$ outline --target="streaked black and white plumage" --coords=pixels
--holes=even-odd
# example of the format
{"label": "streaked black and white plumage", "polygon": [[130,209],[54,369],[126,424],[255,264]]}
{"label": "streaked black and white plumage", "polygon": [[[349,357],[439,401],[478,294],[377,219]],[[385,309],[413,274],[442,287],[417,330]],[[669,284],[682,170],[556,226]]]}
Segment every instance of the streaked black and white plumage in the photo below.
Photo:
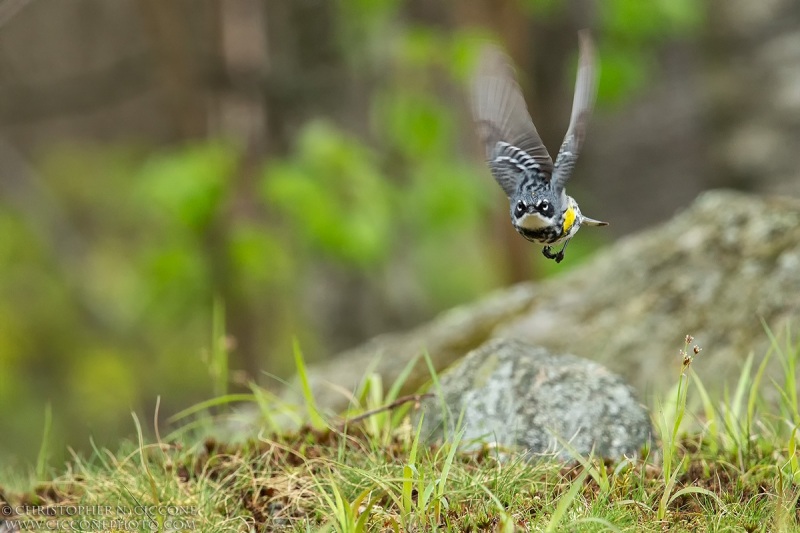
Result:
{"label": "streaked black and white plumage", "polygon": [[[565,186],[573,170],[584,139],[596,92],[594,49],[588,32],[582,30],[579,34],[580,53],[577,78],[569,127],[554,164],[535,127],[529,114],[510,59],[496,46],[487,46],[483,51],[472,88],[472,102],[473,114],[481,139],[485,145],[487,161],[493,176],[509,198],[512,224],[525,239],[545,245],[543,254],[559,263],[563,258],[566,245],[582,225],[602,226],[607,224],[582,215],[575,200],[565,193]],[[563,242],[560,252],[553,253],[551,246]]]}

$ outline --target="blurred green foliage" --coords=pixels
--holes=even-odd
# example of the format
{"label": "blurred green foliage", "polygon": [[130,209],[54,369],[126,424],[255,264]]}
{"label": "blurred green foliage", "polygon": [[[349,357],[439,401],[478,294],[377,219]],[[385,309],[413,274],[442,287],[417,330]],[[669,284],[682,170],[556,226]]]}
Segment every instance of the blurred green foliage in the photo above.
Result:
{"label": "blurred green foliage", "polygon": [[229,180],[233,177],[236,170],[238,157],[233,149],[222,144],[208,143],[185,147],[176,153],[168,153],[150,158],[143,166],[139,173],[137,183],[141,204],[151,211],[151,217],[165,216],[165,223],[177,223],[190,232],[200,232],[206,229],[213,220],[229,192]]}
{"label": "blurred green foliage", "polygon": [[690,35],[702,22],[705,8],[702,3],[691,0],[658,0],[651,2],[641,2],[637,0],[604,0],[597,3],[599,20],[602,36],[599,52],[601,73],[598,95],[599,101],[618,102],[635,90],[639,89],[655,70],[653,46],[677,35]]}
{"label": "blurred green foliage", "polygon": [[[284,376],[291,371],[290,340],[298,334],[311,360],[314,346],[324,353],[326,340],[308,313],[310,294],[328,272],[349,272],[392,307],[398,293],[424,316],[471,299],[503,283],[503,252],[489,222],[491,214],[508,209],[501,193],[474,154],[468,112],[450,101],[471,70],[481,33],[398,25],[400,0],[345,0],[339,4],[338,36],[354,71],[377,70],[384,75],[370,99],[370,135],[368,141],[320,118],[305,125],[287,155],[259,162],[254,180],[241,179],[243,154],[234,145],[214,139],[156,150],[147,145],[65,144],[48,148],[36,162],[44,202],[23,206],[6,201],[0,210],[0,419],[3,423],[0,457],[17,455],[32,461],[40,436],[45,405],[52,400],[54,441],[86,446],[88,433],[101,442],[131,431],[130,410],[152,414],[158,395],[167,414],[210,395],[214,376],[209,376],[213,302],[217,299],[228,309],[227,326],[249,331],[248,358],[264,371]],[[699,7],[689,0],[663,0],[647,5],[631,0],[600,1],[602,74],[601,100],[621,99],[646,78],[650,54],[635,43],[649,43],[698,23]],[[530,0],[529,5],[557,16],[559,0]],[[574,259],[596,246],[589,237],[570,246]],[[234,368],[241,365],[233,339]]]}
{"label": "blurred green foliage", "polygon": [[[594,22],[593,32],[599,37],[599,55],[601,73],[598,91],[598,101],[608,103],[617,103],[644,85],[655,70],[653,50],[655,46],[678,36],[692,36],[704,21],[706,6],[694,0],[657,0],[646,2],[638,0],[599,0],[592,5]],[[546,18],[552,18],[562,13],[569,5],[568,0],[521,0],[521,5],[525,6],[535,15]],[[570,80],[574,71],[570,70]]]}
{"label": "blurred green foliage", "polygon": [[356,139],[349,138],[325,123],[312,123],[302,132],[295,155],[291,160],[278,161],[267,167],[263,182],[263,195],[267,203],[280,211],[291,228],[293,240],[338,260],[362,267],[374,265],[386,256],[392,230],[392,191],[384,176],[376,165],[376,156]]}
{"label": "blurred green foliage", "polygon": [[[391,294],[397,272],[406,272],[428,313],[475,297],[502,282],[485,223],[495,189],[480,164],[469,163],[459,154],[455,112],[421,86],[412,90],[389,86],[374,98],[375,146],[320,119],[304,127],[289,155],[264,161],[252,196],[237,180],[242,155],[233,145],[211,140],[153,152],[142,146],[63,145],[47,151],[37,165],[48,192],[64,210],[65,230],[76,240],[65,247],[54,242],[55,227],[38,227],[42,213],[2,211],[0,253],[3,328],[0,340],[0,413],[12,438],[0,441],[1,454],[36,449],[45,402],[53,400],[55,438],[81,442],[89,432],[100,442],[130,428],[130,411],[152,412],[158,394],[167,413],[210,395],[212,381],[207,369],[213,298],[242,307],[265,333],[257,338],[256,361],[265,371],[286,376],[292,363],[280,355],[294,333],[313,346],[324,346],[304,310],[309,281],[325,264],[372,279],[372,289]],[[239,212],[237,196],[249,198],[257,214]]]}

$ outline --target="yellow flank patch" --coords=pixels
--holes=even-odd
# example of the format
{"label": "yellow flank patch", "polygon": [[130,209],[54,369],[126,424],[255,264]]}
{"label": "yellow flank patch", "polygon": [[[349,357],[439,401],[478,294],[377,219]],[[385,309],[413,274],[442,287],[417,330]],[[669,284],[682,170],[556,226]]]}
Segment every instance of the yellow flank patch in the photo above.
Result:
{"label": "yellow flank patch", "polygon": [[575,221],[576,215],[574,208],[570,205],[565,213],[563,225],[562,230],[564,234],[568,233],[572,227]]}

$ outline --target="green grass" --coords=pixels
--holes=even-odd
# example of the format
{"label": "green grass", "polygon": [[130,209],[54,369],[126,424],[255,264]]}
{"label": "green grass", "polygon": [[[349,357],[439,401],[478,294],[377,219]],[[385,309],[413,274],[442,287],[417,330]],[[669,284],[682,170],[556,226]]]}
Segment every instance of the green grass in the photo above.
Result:
{"label": "green grass", "polygon": [[[789,334],[782,342],[769,332],[773,340],[768,358],[778,358],[785,374],[778,380],[767,380],[762,363],[753,374],[753,358],[749,359],[732,394],[713,399],[691,368],[693,357],[702,357],[687,338],[676,373],[676,387],[652,409],[660,443],[641,458],[631,458],[613,463],[579,455],[571,465],[550,461],[526,462],[518,451],[486,447],[470,452],[459,451],[461,432],[443,444],[429,445],[420,440],[420,424],[411,425],[409,415],[419,397],[399,398],[400,385],[395,382],[386,393],[379,377],[369,373],[353,400],[359,407],[342,419],[322,415],[307,392],[305,408],[290,408],[260,389],[201,406],[217,410],[241,399],[253,402],[265,416],[265,430],[258,437],[235,444],[199,436],[209,418],[200,407],[184,415],[199,418],[152,442],[145,441],[138,418],[134,420],[139,442],[122,444],[116,451],[97,449],[87,457],[74,456],[68,465],[42,483],[42,467],[0,490],[11,505],[48,506],[53,510],[84,508],[84,512],[69,516],[44,517],[32,510],[23,518],[76,523],[84,530],[98,530],[101,520],[122,520],[125,530],[266,531],[631,531],[797,531],[800,489],[795,368],[800,352]],[[275,433],[276,415],[289,411],[307,422],[297,431]],[[294,352],[302,375],[304,366],[298,347]],[[767,403],[770,391],[779,400]]]}

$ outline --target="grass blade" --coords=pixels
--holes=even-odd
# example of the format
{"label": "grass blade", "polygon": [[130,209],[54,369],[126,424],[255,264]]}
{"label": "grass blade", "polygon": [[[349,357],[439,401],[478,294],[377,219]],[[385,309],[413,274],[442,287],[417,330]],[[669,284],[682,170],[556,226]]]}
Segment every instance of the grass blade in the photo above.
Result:
{"label": "grass blade", "polygon": [[302,389],[307,411],[312,427],[318,430],[326,428],[327,426],[319,411],[309,382],[303,355],[296,337],[293,342],[293,350],[295,362]]}
{"label": "grass blade", "polygon": [[43,434],[41,445],[38,453],[36,467],[36,475],[39,480],[44,480],[46,472],[49,455],[50,434],[52,427],[52,406],[50,402],[48,402],[45,407],[45,416]]}
{"label": "grass blade", "polygon": [[568,510],[573,503],[582,488],[585,481],[589,474],[585,468],[581,473],[572,483],[567,493],[560,498],[557,506],[545,530],[548,533],[554,532],[565,516]]}

